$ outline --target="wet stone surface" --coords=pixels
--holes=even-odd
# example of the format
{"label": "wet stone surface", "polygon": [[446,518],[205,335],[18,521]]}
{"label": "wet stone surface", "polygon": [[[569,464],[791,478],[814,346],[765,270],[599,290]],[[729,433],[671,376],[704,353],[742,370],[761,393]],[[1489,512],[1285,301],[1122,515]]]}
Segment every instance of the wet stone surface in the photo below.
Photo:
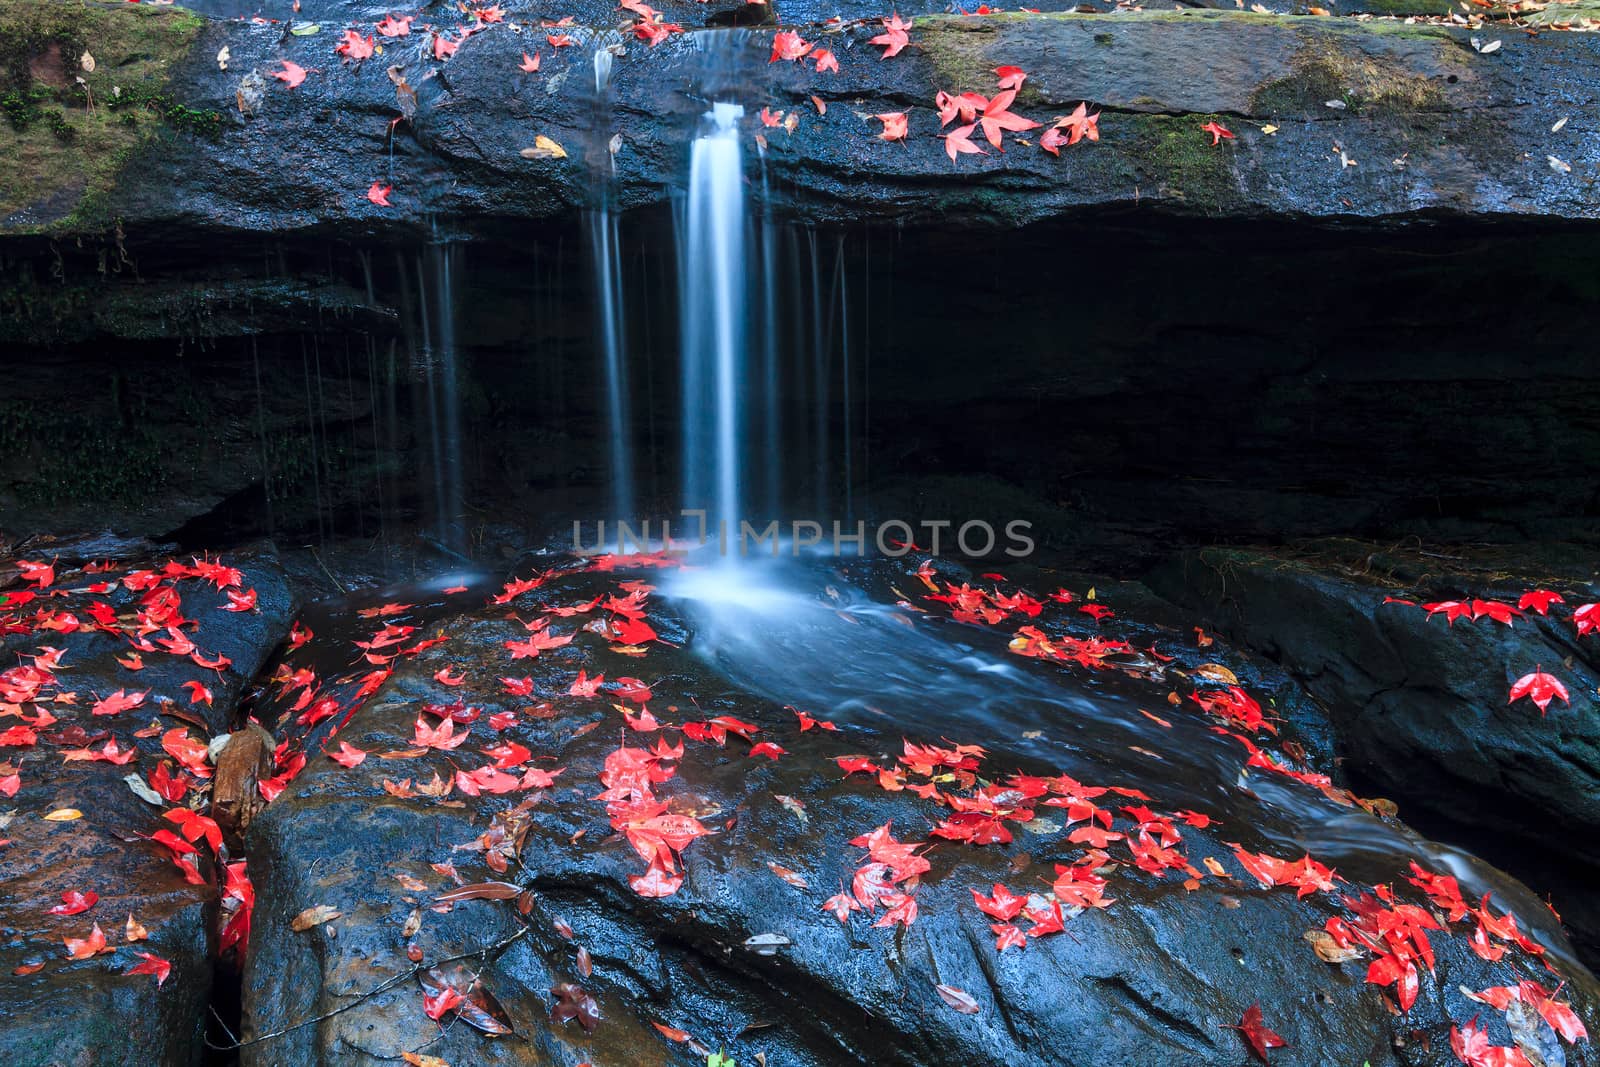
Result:
{"label": "wet stone surface", "polygon": [[[1451,1028],[1478,1016],[1490,1044],[1510,1045],[1509,1009],[1524,1040],[1556,1048],[1556,1026],[1595,1022],[1596,987],[1533,892],[1462,852],[1427,841],[1294,758],[1293,728],[1231,681],[1230,653],[1185,631],[1126,630],[1115,599],[897,563],[773,579],[676,572],[657,557],[588,564],[547,556],[519,566],[514,583],[470,581],[309,611],[253,711],[282,739],[279,768],[299,771],[252,825],[248,841],[258,900],[245,993],[244,1063],[385,1063],[408,1053],[457,1063],[590,1064],[701,1063],[721,1049],[742,1064],[1245,1063],[1250,1052],[1237,1025],[1256,1001],[1266,1026],[1287,1040],[1271,1063],[1449,1064]],[[1536,1000],[1555,1022],[1530,1026],[1520,1006]]]}
{"label": "wet stone surface", "polygon": [[[1589,952],[1600,945],[1600,912],[1592,889],[1600,875],[1600,644],[1585,606],[1598,600],[1593,552],[1559,545],[1416,552],[1354,541],[1330,541],[1299,550],[1209,549],[1155,572],[1152,585],[1240,643],[1276,661],[1325,706],[1347,769],[1438,829],[1552,892]],[[1566,692],[1538,708],[1532,695],[1510,699],[1519,679],[1542,671]]]}
{"label": "wet stone surface", "polygon": [[202,829],[191,846],[185,839],[208,806],[206,743],[227,730],[243,689],[287,630],[295,606],[271,551],[245,551],[214,559],[75,560],[68,544],[58,558],[46,547],[0,563],[0,914],[0,1058],[17,1065],[130,1063],[179,1065],[197,1062],[212,988],[219,872]]}

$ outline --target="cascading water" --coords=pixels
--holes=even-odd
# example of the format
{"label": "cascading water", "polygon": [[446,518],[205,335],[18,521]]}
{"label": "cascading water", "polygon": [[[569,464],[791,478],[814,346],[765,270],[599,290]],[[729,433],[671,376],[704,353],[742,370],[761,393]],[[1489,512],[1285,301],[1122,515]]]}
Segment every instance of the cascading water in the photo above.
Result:
{"label": "cascading water", "polygon": [[[413,404],[426,426],[429,448],[425,461],[432,484],[434,537],[441,546],[457,552],[464,543],[461,448],[456,331],[455,325],[456,281],[459,270],[459,245],[435,231],[435,238],[415,260],[416,300],[416,330],[407,336],[419,391]],[[403,263],[401,267],[403,304],[412,304]]]}
{"label": "cascading water", "polygon": [[[634,514],[633,464],[629,434],[629,394],[626,361],[626,332],[619,231],[614,205],[615,162],[608,144],[600,148],[604,160],[596,179],[596,203],[589,217],[589,235],[604,372],[610,468],[612,522],[632,521]],[[607,105],[614,53],[604,43],[599,43],[593,56],[597,128],[603,136],[609,126]]]}
{"label": "cascading water", "polygon": [[710,523],[728,522],[730,538],[736,537],[740,517],[745,426],[740,397],[745,372],[746,316],[746,202],[738,123],[744,108],[720,101],[702,118],[702,128],[692,147],[680,271],[683,374],[682,410],[683,426],[682,471],[685,509],[704,509]]}

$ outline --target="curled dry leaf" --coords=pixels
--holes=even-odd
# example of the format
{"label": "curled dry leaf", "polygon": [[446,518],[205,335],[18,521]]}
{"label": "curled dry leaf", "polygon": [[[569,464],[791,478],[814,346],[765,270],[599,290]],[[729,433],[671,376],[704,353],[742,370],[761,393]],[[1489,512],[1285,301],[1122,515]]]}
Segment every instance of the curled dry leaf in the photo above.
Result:
{"label": "curled dry leaf", "polygon": [[1341,947],[1331,935],[1322,930],[1307,930],[1303,936],[1312,946],[1318,957],[1326,963],[1337,965],[1359,959],[1361,955],[1360,951],[1352,947]]}
{"label": "curled dry leaf", "polygon": [[1231,670],[1222,664],[1214,663],[1205,663],[1196,667],[1193,672],[1196,677],[1221,684],[1234,685],[1239,684],[1239,680]]}
{"label": "curled dry leaf", "polygon": [[308,908],[296,915],[291,921],[291,929],[296,932],[302,932],[324,924],[336,918],[340,917],[341,913],[331,905],[317,905]]}

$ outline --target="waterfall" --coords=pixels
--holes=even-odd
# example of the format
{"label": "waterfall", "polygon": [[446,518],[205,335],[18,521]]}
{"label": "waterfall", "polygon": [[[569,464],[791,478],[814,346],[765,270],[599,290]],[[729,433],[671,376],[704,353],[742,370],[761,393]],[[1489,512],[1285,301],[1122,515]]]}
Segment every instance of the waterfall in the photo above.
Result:
{"label": "waterfall", "polygon": [[589,217],[589,235],[604,372],[610,470],[612,522],[634,522],[633,466],[630,441],[623,275],[618,226],[614,205],[615,162],[608,144],[603,140],[609,128],[607,109],[609,85],[614,55],[610,48],[599,43],[593,57],[596,104],[596,128],[603,139],[599,150],[604,160],[596,180],[596,204]]}
{"label": "waterfall", "polygon": [[417,262],[422,347],[421,360],[433,482],[435,534],[440,544],[456,551],[464,545],[460,411],[455,317],[459,245],[437,234]]}
{"label": "waterfall", "polygon": [[684,507],[706,510],[709,523],[728,522],[730,539],[736,537],[741,505],[744,426],[740,401],[746,338],[746,297],[745,198],[738,122],[744,111],[739,105],[719,102],[703,117],[701,130],[693,143],[680,267],[683,378],[682,406]]}

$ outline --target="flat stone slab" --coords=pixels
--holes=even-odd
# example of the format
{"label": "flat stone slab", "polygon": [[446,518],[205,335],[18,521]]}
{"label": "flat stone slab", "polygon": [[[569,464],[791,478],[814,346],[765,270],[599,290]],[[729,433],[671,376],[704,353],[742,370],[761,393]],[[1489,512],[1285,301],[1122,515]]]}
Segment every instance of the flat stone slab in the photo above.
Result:
{"label": "flat stone slab", "polygon": [[[36,200],[0,226],[11,233],[161,225],[185,231],[390,233],[417,230],[428,216],[470,227],[565,216],[594,201],[597,177],[614,165],[622,207],[662,204],[680,184],[695,122],[712,94],[743,104],[751,158],[762,155],[769,194],[780,207],[814,220],[1009,227],[1078,213],[1135,208],[1202,216],[1406,221],[1437,217],[1591,219],[1600,207],[1595,190],[1600,44],[1591,34],[1454,27],[1380,18],[1293,16],[1210,10],[915,15],[903,52],[883,59],[880,19],[795,24],[804,44],[831,53],[839,69],[818,71],[815,52],[796,62],[770,62],[776,27],[700,32],[688,23],[701,4],[663,14],[688,29],[651,46],[631,35],[627,11],[575,9],[572,25],[546,26],[517,11],[464,37],[453,19],[435,25],[457,49],[439,60],[423,20],[408,37],[374,38],[383,51],[356,64],[333,51],[347,24],[373,34],[367,5],[322,5],[318,33],[295,35],[282,23],[220,20],[163,39],[176,53],[152,72],[192,125],[141,138],[110,185],[86,201],[61,193],[82,161],[60,160],[38,178]],[[1099,115],[1099,139],[1043,151],[1040,129],[1015,132],[984,153],[948,158],[935,103],[938,92],[996,94],[999,66],[1027,72],[1010,110],[1047,126],[1082,104]],[[906,113],[907,138],[888,143],[874,114]],[[616,52],[606,88],[596,91],[595,51]],[[309,72],[296,88],[272,77],[286,60]],[[388,208],[367,200],[372,182],[393,186]],[[524,157],[542,135],[566,153]],[[1234,135],[1218,144],[1201,127],[1213,121]],[[524,54],[540,56],[537,72],[521,71]]]}

